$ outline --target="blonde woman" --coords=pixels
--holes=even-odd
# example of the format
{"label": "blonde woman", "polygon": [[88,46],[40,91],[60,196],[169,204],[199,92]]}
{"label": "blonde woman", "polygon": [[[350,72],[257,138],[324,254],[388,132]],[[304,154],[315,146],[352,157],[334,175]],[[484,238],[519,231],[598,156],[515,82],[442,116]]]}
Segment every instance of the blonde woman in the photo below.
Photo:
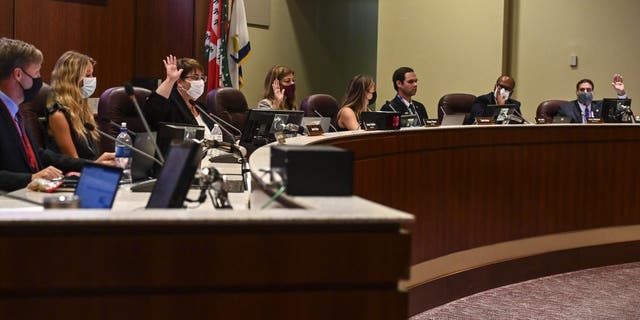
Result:
{"label": "blonde woman", "polygon": [[57,61],[52,72],[51,83],[51,94],[48,98],[47,105],[47,126],[48,138],[46,144],[47,148],[71,157],[94,160],[99,156],[98,143],[99,136],[96,131],[87,129],[97,127],[92,110],[86,100],[96,91],[97,79],[93,75],[94,68],[96,61],[87,55],[73,51],[67,51]]}
{"label": "blonde woman", "polygon": [[276,65],[267,73],[264,82],[264,88],[263,99],[259,102],[258,107],[279,110],[296,110],[295,83],[295,76],[294,71],[287,67]]}
{"label": "blonde woman", "polygon": [[357,75],[351,79],[347,88],[344,101],[338,113],[337,117],[338,131],[355,130],[360,129],[360,114],[364,111],[366,111],[368,106],[374,95],[376,89],[374,80],[370,76],[362,75]]}

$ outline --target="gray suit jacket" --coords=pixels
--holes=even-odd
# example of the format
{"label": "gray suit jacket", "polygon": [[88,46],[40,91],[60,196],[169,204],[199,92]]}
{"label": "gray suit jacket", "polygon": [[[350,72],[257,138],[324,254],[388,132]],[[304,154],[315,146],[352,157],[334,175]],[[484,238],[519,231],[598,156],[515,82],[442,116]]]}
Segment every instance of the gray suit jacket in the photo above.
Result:
{"label": "gray suit jacket", "polygon": [[[581,112],[577,99],[569,102],[562,105],[558,111],[557,116],[563,116],[571,118],[571,123],[582,123],[582,110]],[[602,111],[602,101],[598,100],[596,101],[592,101],[590,108],[591,117],[601,117]]]}

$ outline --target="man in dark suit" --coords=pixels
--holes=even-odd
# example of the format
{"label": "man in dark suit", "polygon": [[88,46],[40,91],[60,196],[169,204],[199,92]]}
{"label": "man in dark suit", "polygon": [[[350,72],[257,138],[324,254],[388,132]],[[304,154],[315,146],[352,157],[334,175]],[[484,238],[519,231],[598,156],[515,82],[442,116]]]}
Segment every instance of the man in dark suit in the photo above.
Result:
{"label": "man in dark suit", "polygon": [[383,111],[389,111],[398,112],[402,114],[416,114],[418,117],[418,126],[424,126],[426,119],[428,119],[426,110],[423,104],[411,98],[417,94],[418,80],[414,71],[414,70],[408,67],[401,67],[394,72],[392,77],[394,88],[398,94],[394,98],[383,105],[381,109]]}
{"label": "man in dark suit", "polygon": [[[51,179],[62,177],[64,172],[73,171],[80,171],[85,160],[69,158],[48,150],[41,149],[30,136],[30,129],[19,115],[19,105],[31,99],[36,96],[42,84],[40,73],[43,56],[41,52],[32,45],[21,41],[5,38],[0,38],[0,191],[11,191],[25,187],[33,180],[39,178]],[[113,163],[113,153],[105,153],[96,161]]]}
{"label": "man in dark suit", "polygon": [[[571,123],[587,123],[587,118],[600,118],[602,113],[602,100],[593,101],[594,82],[589,79],[581,79],[576,85],[576,93],[577,99],[561,105],[557,115],[571,118]],[[622,76],[616,73],[613,77],[612,85],[616,92],[619,99],[626,99],[627,97]]]}
{"label": "man in dark suit", "polygon": [[501,75],[497,80],[492,92],[477,97],[472,106],[470,111],[470,115],[464,120],[463,124],[466,125],[474,124],[476,121],[476,117],[489,117],[494,115],[495,110],[486,107],[489,105],[499,105],[512,104],[516,106],[515,112],[517,116],[522,117],[522,114],[520,109],[521,103],[516,100],[511,98],[511,96],[515,87],[515,80],[511,77],[507,75]]}

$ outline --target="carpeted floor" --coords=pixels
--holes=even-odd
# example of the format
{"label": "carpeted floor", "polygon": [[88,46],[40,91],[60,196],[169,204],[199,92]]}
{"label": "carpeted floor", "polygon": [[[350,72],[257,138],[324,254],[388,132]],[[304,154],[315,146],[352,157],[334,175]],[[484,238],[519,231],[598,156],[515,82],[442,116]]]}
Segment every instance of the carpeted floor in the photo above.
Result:
{"label": "carpeted floor", "polygon": [[493,289],[460,299],[417,315],[410,319],[415,320],[440,319],[585,319],[640,319],[640,263],[625,264],[584,270],[541,278]]}

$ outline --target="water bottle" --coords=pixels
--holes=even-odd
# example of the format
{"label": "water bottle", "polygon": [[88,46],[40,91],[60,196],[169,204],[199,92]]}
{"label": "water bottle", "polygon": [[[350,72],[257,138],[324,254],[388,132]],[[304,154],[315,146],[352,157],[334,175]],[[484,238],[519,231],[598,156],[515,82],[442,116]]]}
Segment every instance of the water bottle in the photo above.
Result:
{"label": "water bottle", "polygon": [[[216,141],[221,142],[223,141],[223,136],[222,131],[218,124],[214,124],[214,126],[212,130],[211,131],[212,139]],[[221,154],[221,152],[220,151],[216,149],[212,149],[211,153],[209,154],[213,157],[215,157]]]}
{"label": "water bottle", "polygon": [[132,140],[128,133],[127,134],[126,122],[122,122],[120,132],[116,138],[115,149],[115,161],[117,166],[123,168],[123,172],[122,176],[121,183],[132,183],[131,172],[131,161],[132,157],[131,150]]}

